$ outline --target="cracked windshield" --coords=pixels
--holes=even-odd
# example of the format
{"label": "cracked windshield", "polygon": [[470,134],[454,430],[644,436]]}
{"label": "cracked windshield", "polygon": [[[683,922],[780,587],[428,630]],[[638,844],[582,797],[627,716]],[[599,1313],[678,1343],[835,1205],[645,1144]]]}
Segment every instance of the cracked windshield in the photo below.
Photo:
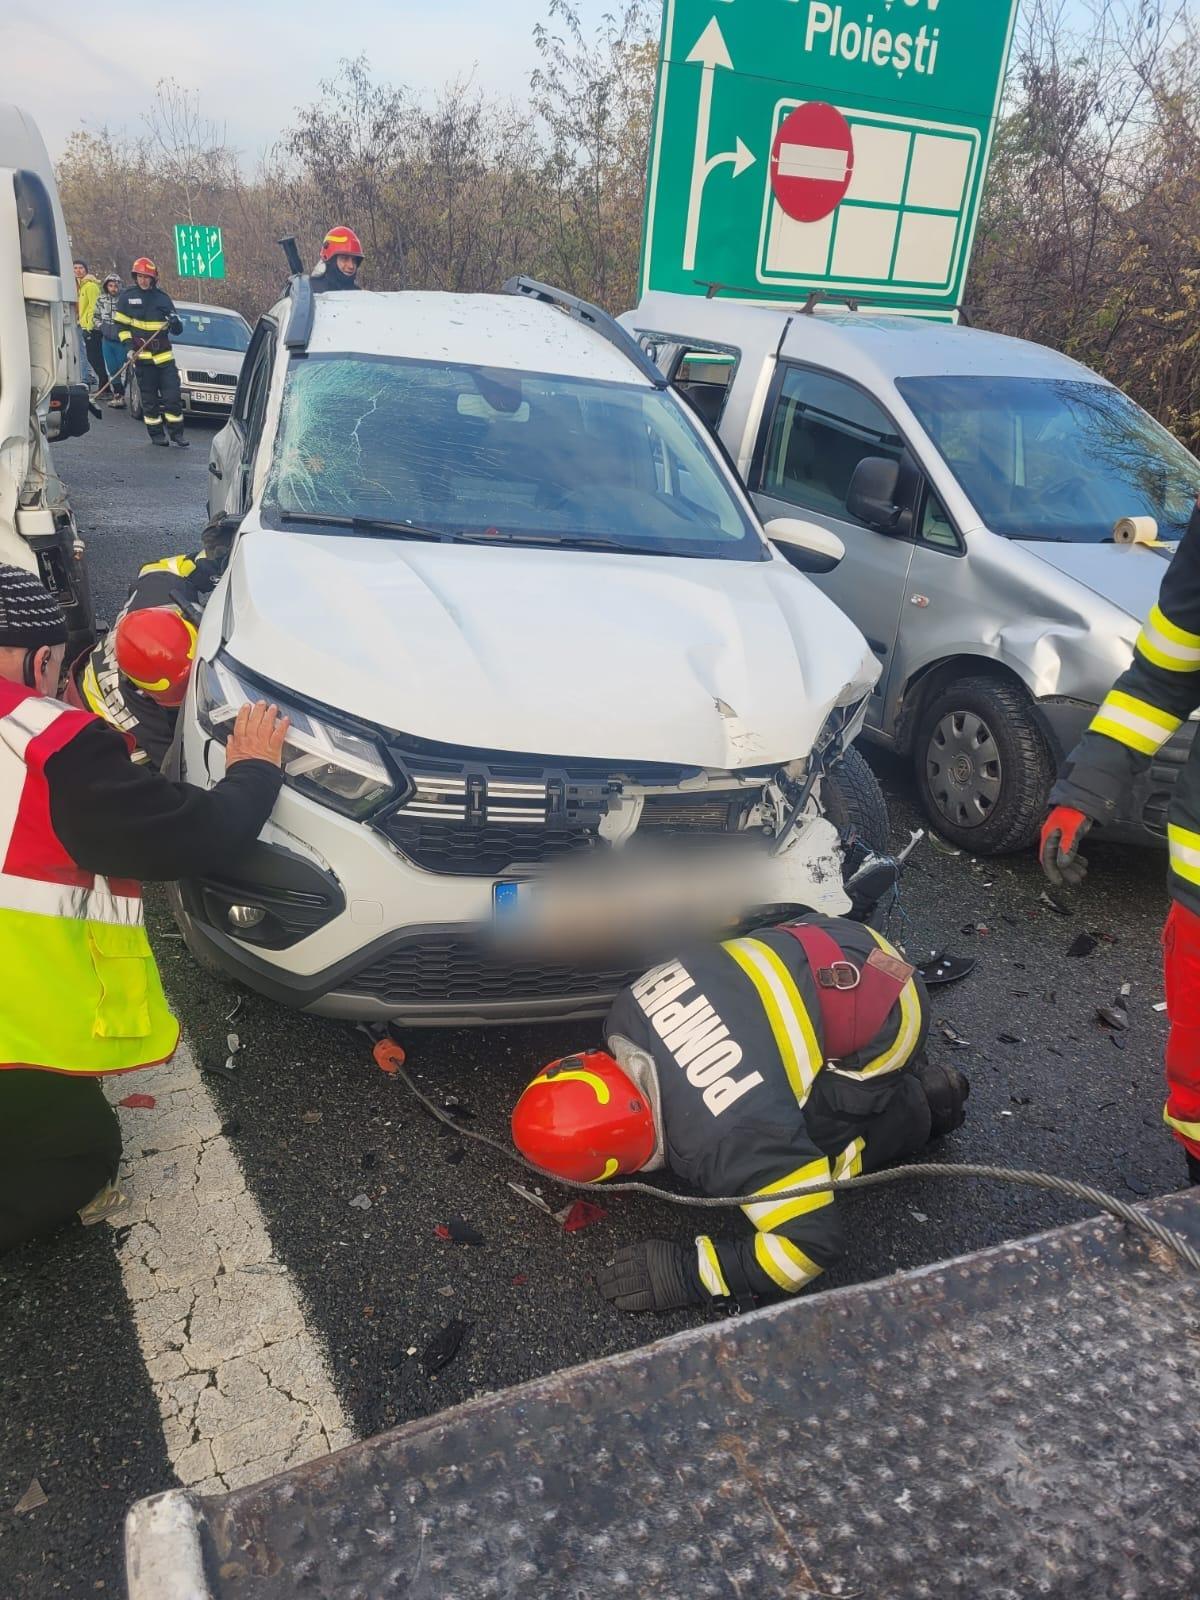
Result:
{"label": "cracked windshield", "polygon": [[490,540],[743,560],[767,559],[767,550],[675,398],[659,389],[498,369],[354,355],[310,356],[289,372],[274,462],[263,503],[267,524],[363,525],[401,537]]}

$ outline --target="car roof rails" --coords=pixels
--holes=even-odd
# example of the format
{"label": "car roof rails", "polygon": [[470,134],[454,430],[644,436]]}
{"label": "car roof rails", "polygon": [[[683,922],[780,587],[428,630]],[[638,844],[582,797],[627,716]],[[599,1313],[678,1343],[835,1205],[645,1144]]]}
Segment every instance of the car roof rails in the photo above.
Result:
{"label": "car roof rails", "polygon": [[668,388],[668,380],[643,350],[631,333],[603,309],[563,290],[526,276],[518,275],[504,282],[501,293],[534,299],[552,305],[598,334],[622,352],[655,387]]}
{"label": "car roof rails", "polygon": [[294,236],[285,236],[278,241],[285,254],[290,274],[287,286],[291,307],[284,339],[285,347],[294,354],[307,352],[313,328],[315,306],[310,279],[304,271]]}
{"label": "car roof rails", "polygon": [[761,288],[753,289],[722,283],[697,280],[697,284],[705,290],[705,299],[711,299],[723,293],[734,294],[747,297],[746,303],[769,309],[784,311],[798,311],[802,315],[813,315],[820,304],[843,306],[855,313],[867,308],[885,310],[908,311],[949,310],[955,312],[966,327],[975,326],[965,307],[961,305],[931,308],[918,301],[884,300],[859,295],[853,296],[839,295],[822,288],[812,289],[798,308],[792,303],[781,302],[777,297],[765,297]]}

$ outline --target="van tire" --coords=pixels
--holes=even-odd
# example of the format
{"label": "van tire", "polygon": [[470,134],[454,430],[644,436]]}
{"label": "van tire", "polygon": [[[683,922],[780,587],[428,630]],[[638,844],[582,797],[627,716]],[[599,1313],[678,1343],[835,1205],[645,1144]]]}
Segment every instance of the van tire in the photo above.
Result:
{"label": "van tire", "polygon": [[979,675],[948,683],[931,697],[920,714],[913,746],[916,783],[926,814],[939,835],[975,854],[990,855],[1022,851],[1037,838],[1055,773],[1050,753],[1037,723],[1030,697],[1019,684],[999,677]]}
{"label": "van tire", "polygon": [[879,854],[887,854],[890,847],[890,822],[887,804],[877,778],[866,760],[854,746],[848,746],[839,761],[823,779],[822,790],[824,813],[845,839],[853,832],[871,850]]}

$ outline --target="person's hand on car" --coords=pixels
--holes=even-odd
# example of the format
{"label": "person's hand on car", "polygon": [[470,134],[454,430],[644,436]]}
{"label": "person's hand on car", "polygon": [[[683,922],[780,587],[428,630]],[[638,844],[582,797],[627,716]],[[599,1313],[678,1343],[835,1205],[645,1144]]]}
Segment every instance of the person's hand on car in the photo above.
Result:
{"label": "person's hand on car", "polygon": [[243,760],[264,760],[277,767],[281,766],[283,749],[290,726],[290,719],[280,714],[276,706],[259,701],[252,704],[243,704],[238,711],[234,726],[226,745],[226,770]]}
{"label": "person's hand on car", "polygon": [[1065,806],[1056,806],[1048,815],[1042,829],[1039,858],[1044,873],[1052,885],[1059,887],[1068,886],[1074,888],[1082,885],[1087,873],[1087,860],[1078,854],[1079,845],[1092,826],[1092,819],[1076,809]]}

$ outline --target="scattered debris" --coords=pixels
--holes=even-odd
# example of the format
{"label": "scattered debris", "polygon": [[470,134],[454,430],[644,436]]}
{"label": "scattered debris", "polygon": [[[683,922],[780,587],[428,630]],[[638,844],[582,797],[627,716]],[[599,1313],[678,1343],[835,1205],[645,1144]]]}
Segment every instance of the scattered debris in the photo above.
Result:
{"label": "scattered debris", "polygon": [[318,1109],[311,1109],[302,1113],[301,1120],[303,1123],[311,1125],[319,1124],[322,1120],[322,1112]]}
{"label": "scattered debris", "polygon": [[351,1207],[360,1210],[365,1211],[370,1209],[372,1203],[369,1197],[365,1193],[361,1193],[352,1198],[349,1203]]}
{"label": "scattered debris", "polygon": [[456,1165],[460,1164],[465,1158],[467,1152],[464,1146],[460,1145],[455,1145],[445,1151],[444,1159],[447,1164]]}
{"label": "scattered debris", "polygon": [[1065,953],[1069,957],[1081,958],[1091,956],[1098,947],[1099,941],[1094,935],[1086,932],[1080,932]]}
{"label": "scattered debris", "polygon": [[239,1014],[244,1004],[244,996],[239,995],[233,1007],[226,1015],[225,1019],[227,1023],[232,1023]]}
{"label": "scattered debris", "polygon": [[909,1208],[911,1216],[919,1223],[925,1224],[929,1221],[928,1215],[915,1209]]}
{"label": "scattered debris", "polygon": [[14,1514],[22,1515],[40,1508],[48,1504],[48,1499],[41,1486],[36,1476],[30,1479],[29,1485],[24,1494],[13,1507]]}
{"label": "scattered debris", "polygon": [[1026,1042],[1024,1038],[1008,1032],[1001,1032],[997,1036],[999,1042],[1009,1045],[1021,1045]]}
{"label": "scattered debris", "polygon": [[1112,1032],[1108,1036],[1112,1045],[1120,1050],[1124,1050],[1126,1046],[1127,1040],[1124,1034],[1117,1032]]}
{"label": "scattered debris", "polygon": [[129,1109],[153,1109],[157,1102],[153,1095],[142,1093],[131,1093],[118,1102],[121,1107]]}
{"label": "scattered debris", "polygon": [[1106,1027],[1117,1030],[1125,1030],[1128,1026],[1128,1020],[1123,1010],[1106,1006],[1097,1008],[1096,1013],[1097,1020]]}
{"label": "scattered debris", "polygon": [[455,1292],[453,1285],[448,1284],[439,1287],[436,1292],[442,1297],[447,1298],[452,1297]]}
{"label": "scattered debris", "polygon": [[1155,1012],[1162,1013],[1167,1010],[1167,1003],[1166,1000],[1152,1004],[1152,1008]]}
{"label": "scattered debris", "polygon": [[954,846],[935,832],[931,831],[928,836],[930,845],[937,853],[952,857],[960,857],[963,853],[961,849]]}
{"label": "scattered debris", "polygon": [[1038,898],[1040,903],[1044,904],[1057,915],[1064,917],[1070,917],[1073,913],[1043,889]]}
{"label": "scattered debris", "polygon": [[434,1230],[436,1236],[444,1241],[476,1246],[482,1246],[485,1242],[484,1235],[472,1225],[457,1217],[452,1217],[448,1224],[437,1224]]}
{"label": "scattered debris", "polygon": [[1114,1107],[1119,1103],[1116,1101],[1108,1101],[1100,1104],[1096,1109],[1097,1113]]}
{"label": "scattered debris", "polygon": [[515,1193],[528,1202],[549,1215],[553,1215],[553,1211],[549,1204],[539,1195],[523,1185],[514,1181],[508,1181],[507,1186]]}
{"label": "scattered debris", "polygon": [[607,1214],[606,1209],[593,1202],[581,1199],[555,1213],[555,1217],[560,1221],[564,1232],[576,1232],[602,1220]]}
{"label": "scattered debris", "polygon": [[1031,1104],[1031,1096],[1010,1095],[1010,1101],[1012,1104],[1024,1106]]}
{"label": "scattered debris", "polygon": [[960,1034],[956,1030],[948,1021],[942,1020],[939,1025],[943,1035],[950,1044],[958,1048],[966,1048],[970,1047],[970,1041]]}
{"label": "scattered debris", "polygon": [[519,1287],[526,1285],[528,1281],[527,1275],[523,1273],[519,1273],[512,1276],[510,1281],[512,1286]]}
{"label": "scattered debris", "polygon": [[1002,1117],[1013,1117],[1014,1113],[1010,1110],[1006,1109],[1002,1109],[998,1114]]}
{"label": "scattered debris", "polygon": [[1127,1188],[1132,1192],[1141,1196],[1147,1195],[1151,1192],[1148,1184],[1143,1183],[1140,1179],[1132,1178],[1127,1173],[1122,1173],[1122,1180]]}
{"label": "scattered debris", "polygon": [[234,1032],[227,1033],[227,1050],[230,1055],[235,1055],[243,1048],[238,1034]]}
{"label": "scattered debris", "polygon": [[978,963],[978,958],[958,956],[942,950],[930,952],[928,957],[916,963],[918,973],[927,987],[940,986],[958,981],[973,973]]}
{"label": "scattered debris", "polygon": [[223,1076],[233,1074],[237,1068],[233,1056],[228,1056],[223,1060],[216,1058],[201,1058],[200,1065],[203,1071]]}
{"label": "scattered debris", "polygon": [[430,1342],[423,1352],[422,1361],[427,1375],[433,1377],[443,1369],[457,1356],[470,1325],[455,1317]]}

